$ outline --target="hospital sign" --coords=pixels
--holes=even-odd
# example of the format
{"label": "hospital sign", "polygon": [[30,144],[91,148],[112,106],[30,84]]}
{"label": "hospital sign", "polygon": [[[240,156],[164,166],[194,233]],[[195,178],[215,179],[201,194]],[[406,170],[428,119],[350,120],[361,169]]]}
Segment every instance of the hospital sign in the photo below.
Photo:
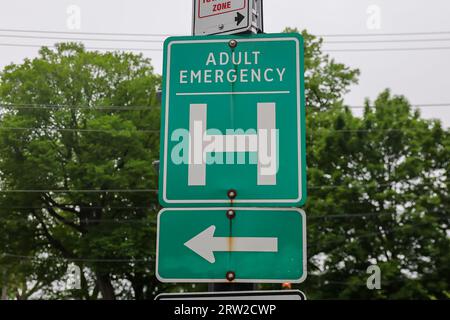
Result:
{"label": "hospital sign", "polygon": [[161,135],[160,202],[164,207],[221,206],[230,204],[230,200],[238,206],[301,206],[306,201],[305,112],[303,50],[303,38],[297,34],[273,34],[269,35],[248,35],[193,37],[173,37],[166,40],[164,48],[164,66]]}

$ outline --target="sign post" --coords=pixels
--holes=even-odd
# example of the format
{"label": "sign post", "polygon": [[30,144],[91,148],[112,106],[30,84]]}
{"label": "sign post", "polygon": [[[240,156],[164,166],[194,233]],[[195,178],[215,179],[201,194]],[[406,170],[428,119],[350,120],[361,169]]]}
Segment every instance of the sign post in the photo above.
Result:
{"label": "sign post", "polygon": [[[164,208],[158,216],[156,275],[161,282],[210,283],[213,291],[252,290],[252,283],[301,283],[306,277],[306,214],[299,208],[306,203],[306,149],[305,142],[304,47],[302,35],[296,34],[258,34],[263,32],[262,0],[193,0],[193,37],[171,37],[165,41],[164,50],[159,179],[159,202]],[[259,298],[278,296],[276,292],[253,296]],[[226,298],[224,293],[210,298]],[[241,298],[238,292],[228,298]]]}

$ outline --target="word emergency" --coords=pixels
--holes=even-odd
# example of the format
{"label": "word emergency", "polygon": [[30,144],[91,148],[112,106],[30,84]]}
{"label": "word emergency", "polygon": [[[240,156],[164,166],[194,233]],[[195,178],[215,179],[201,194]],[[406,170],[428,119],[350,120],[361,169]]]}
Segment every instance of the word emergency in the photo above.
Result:
{"label": "word emergency", "polygon": [[[238,82],[242,83],[283,82],[285,78],[286,68],[274,67],[270,67],[262,68],[258,67],[261,53],[257,51],[250,52],[231,52],[209,53],[205,61],[205,69],[195,70],[179,70],[179,84],[199,84],[203,83],[207,84],[226,83],[234,83]],[[239,66],[242,68],[235,68]]]}

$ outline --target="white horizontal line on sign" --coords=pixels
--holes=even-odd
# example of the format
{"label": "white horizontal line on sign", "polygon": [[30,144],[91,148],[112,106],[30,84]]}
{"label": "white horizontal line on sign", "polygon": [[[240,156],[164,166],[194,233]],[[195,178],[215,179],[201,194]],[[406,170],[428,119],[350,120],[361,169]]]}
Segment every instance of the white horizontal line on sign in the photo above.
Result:
{"label": "white horizontal line on sign", "polygon": [[177,96],[194,96],[213,95],[246,95],[267,94],[290,94],[290,91],[256,91],[254,92],[202,92],[182,93],[176,93]]}

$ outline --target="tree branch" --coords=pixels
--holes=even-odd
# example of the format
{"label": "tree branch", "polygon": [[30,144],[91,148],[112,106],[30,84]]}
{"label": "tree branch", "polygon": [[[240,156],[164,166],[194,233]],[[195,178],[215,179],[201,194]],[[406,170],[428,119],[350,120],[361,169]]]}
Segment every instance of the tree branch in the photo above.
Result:
{"label": "tree branch", "polygon": [[61,242],[52,236],[49,231],[42,218],[34,211],[33,209],[32,214],[40,223],[42,227],[44,234],[44,235],[52,246],[56,249],[60,251],[64,258],[73,260],[76,257],[71,253],[63,246]]}
{"label": "tree branch", "polygon": [[[68,220],[62,216],[57,213],[53,208],[49,206],[46,209],[50,215],[58,220],[64,224],[71,227],[75,229],[79,232],[83,234],[85,234],[87,231],[79,225],[76,224]],[[48,202],[54,206],[64,210],[71,209],[67,211],[70,211],[75,213],[79,213],[77,211],[73,210],[70,208],[65,208],[64,206],[60,205],[50,198],[46,196],[44,196]]]}

